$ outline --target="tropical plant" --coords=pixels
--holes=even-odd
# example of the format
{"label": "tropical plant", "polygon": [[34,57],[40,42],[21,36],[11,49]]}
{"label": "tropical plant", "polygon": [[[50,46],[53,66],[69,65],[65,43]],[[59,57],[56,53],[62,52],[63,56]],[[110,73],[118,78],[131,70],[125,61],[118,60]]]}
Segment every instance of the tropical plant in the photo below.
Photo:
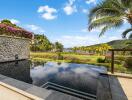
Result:
{"label": "tropical plant", "polygon": [[105,43],[102,44],[89,46],[75,47],[71,49],[75,51],[73,52],[85,53],[83,52],[90,54],[90,53],[95,54],[105,55],[108,51],[108,50],[112,48],[111,46]]}
{"label": "tropical plant", "polygon": [[48,51],[52,49],[52,43],[50,43],[50,42],[46,36],[44,35],[35,34],[34,37],[33,43],[32,43],[31,47],[31,51]]}
{"label": "tropical plant", "polygon": [[97,58],[97,63],[105,63],[105,59],[99,58]]}
{"label": "tropical plant", "polygon": [[57,52],[62,52],[63,50],[63,45],[61,43],[57,42],[55,42],[53,46],[54,47],[54,51]]}
{"label": "tropical plant", "polygon": [[[126,21],[131,25],[130,29],[128,29],[122,33],[122,37],[125,38],[126,38],[127,34],[131,32],[132,32],[132,4],[132,0],[102,0],[98,5],[91,9],[89,16],[89,30],[91,30],[98,27],[103,27],[101,32],[99,36],[101,36],[108,30],[112,28],[118,28],[122,26],[125,21]],[[129,36],[129,38],[132,38],[132,33]]]}

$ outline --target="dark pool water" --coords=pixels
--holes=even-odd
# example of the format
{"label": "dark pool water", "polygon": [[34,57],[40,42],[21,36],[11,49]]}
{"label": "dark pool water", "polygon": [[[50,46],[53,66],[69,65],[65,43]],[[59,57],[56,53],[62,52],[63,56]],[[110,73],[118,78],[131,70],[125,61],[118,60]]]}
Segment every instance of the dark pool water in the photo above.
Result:
{"label": "dark pool water", "polygon": [[29,61],[25,60],[26,61],[20,61],[17,63],[13,62],[7,63],[1,63],[0,66],[0,74],[1,74],[17,79],[25,82],[35,84],[33,85],[41,86],[45,83],[47,82],[51,82],[67,87],[81,91],[90,93],[96,95],[97,88],[97,84],[99,80],[98,77],[100,73],[106,73],[107,71],[105,67],[100,67],[92,65],[84,64],[66,63],[47,62],[45,63],[33,63]]}

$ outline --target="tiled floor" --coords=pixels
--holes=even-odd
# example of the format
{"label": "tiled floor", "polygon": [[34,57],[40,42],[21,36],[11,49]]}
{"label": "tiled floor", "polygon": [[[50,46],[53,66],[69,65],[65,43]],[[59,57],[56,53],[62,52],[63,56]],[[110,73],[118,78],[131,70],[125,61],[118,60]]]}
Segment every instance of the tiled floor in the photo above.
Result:
{"label": "tiled floor", "polygon": [[128,99],[128,100],[132,100],[132,79],[124,78],[122,78],[118,77],[118,79],[126,95]]}

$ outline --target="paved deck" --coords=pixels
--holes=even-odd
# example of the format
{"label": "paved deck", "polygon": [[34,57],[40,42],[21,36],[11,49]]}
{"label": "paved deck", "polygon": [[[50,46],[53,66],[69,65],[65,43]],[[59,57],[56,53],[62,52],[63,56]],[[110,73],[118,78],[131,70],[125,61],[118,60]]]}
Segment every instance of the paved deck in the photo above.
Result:
{"label": "paved deck", "polygon": [[[114,74],[112,74],[109,72],[108,74],[111,76],[111,80],[113,80],[114,84],[117,84],[118,83],[118,88],[120,84],[120,87],[122,88],[123,91],[124,91],[124,94],[125,94],[126,98],[124,98],[123,100],[132,100],[132,74],[118,73],[116,71]],[[121,96],[122,93],[119,93],[120,96],[119,97]],[[115,77],[112,79],[112,77]],[[128,98],[126,99],[126,98]],[[116,87],[115,88],[116,88]],[[118,90],[118,89],[117,89]]]}
{"label": "paved deck", "polygon": [[109,80],[111,92],[112,100],[128,100],[126,94],[125,94],[121,85],[117,77],[113,76],[109,76]]}
{"label": "paved deck", "polygon": [[128,100],[132,100],[132,79],[124,78],[122,78],[118,77],[118,79],[126,95],[128,99]]}

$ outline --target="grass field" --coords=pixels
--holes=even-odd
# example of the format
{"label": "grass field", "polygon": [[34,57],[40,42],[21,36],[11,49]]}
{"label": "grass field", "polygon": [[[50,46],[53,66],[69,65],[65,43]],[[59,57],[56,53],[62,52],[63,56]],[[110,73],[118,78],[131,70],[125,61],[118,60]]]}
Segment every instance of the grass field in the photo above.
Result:
{"label": "grass field", "polygon": [[[60,62],[75,63],[90,64],[101,66],[103,66],[107,67],[108,70],[110,70],[111,63],[109,62],[110,63],[106,62],[99,62],[96,60],[100,58],[102,59],[106,58],[104,56],[92,55],[83,55],[72,53],[61,53],[62,58],[63,57],[62,59],[58,59],[57,55],[58,57],[58,54],[57,53],[41,52],[31,52],[30,55],[31,60],[34,62],[44,62],[49,61]],[[115,70],[118,72],[128,73],[132,73],[132,69],[129,69],[124,67],[120,64],[116,63],[115,66]]]}
{"label": "grass field", "polygon": [[[79,62],[82,63],[80,62],[87,63],[92,62],[96,62],[98,58],[100,58],[104,59],[106,57],[102,56],[88,55],[83,55],[71,53],[61,53],[61,55],[62,55],[64,59],[61,61],[67,61],[65,62],[70,61],[71,61],[75,62],[73,61],[77,59],[79,64]],[[38,52],[32,52],[30,53],[32,61],[33,60],[37,59],[41,60],[39,59],[44,60],[52,60],[56,61],[59,59],[56,60],[57,54],[58,53],[52,53]],[[84,60],[86,62],[83,62]]]}

